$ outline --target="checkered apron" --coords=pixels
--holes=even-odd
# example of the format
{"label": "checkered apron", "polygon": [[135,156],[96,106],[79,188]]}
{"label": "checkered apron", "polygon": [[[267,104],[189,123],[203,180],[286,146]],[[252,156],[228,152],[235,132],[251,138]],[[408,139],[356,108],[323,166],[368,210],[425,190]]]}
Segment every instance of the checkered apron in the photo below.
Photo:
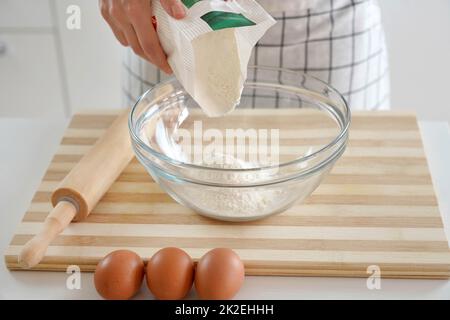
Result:
{"label": "checkered apron", "polygon": [[[285,68],[312,75],[328,83],[342,94],[353,110],[372,110],[389,109],[389,73],[384,33],[381,22],[380,9],[377,0],[317,0],[313,1],[299,0],[259,0],[258,2],[277,20],[277,24],[270,29],[254,48],[249,64]],[[168,76],[144,60],[135,55],[128,47],[124,55],[122,84],[124,105],[132,105],[141,94]]]}

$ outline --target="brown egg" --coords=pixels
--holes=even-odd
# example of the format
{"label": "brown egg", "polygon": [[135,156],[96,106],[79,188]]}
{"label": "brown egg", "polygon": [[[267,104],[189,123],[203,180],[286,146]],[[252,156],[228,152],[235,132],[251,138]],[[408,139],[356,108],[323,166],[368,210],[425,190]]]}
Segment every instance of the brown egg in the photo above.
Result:
{"label": "brown egg", "polygon": [[216,248],[208,252],[198,261],[195,273],[195,287],[199,297],[203,299],[231,299],[239,290],[243,284],[245,273],[244,265],[237,254],[233,250],[226,248]]}
{"label": "brown egg", "polygon": [[172,247],[167,247],[156,252],[148,262],[146,269],[146,279],[148,287],[155,297],[158,299],[172,300],[185,298],[192,286],[194,275],[194,263],[190,256],[184,251],[178,248]]}
{"label": "brown egg", "polygon": [[94,276],[94,281],[97,292],[104,298],[107,299],[120,300],[129,299],[135,295],[140,288],[142,283],[144,272],[144,264],[141,258],[134,252],[127,250],[118,250],[110,253],[99,262],[96,268]]}

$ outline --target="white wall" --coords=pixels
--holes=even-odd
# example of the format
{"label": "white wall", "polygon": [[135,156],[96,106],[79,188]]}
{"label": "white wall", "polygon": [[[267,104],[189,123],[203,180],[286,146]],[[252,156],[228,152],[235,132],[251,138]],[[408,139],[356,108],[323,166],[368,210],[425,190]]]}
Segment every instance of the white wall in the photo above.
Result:
{"label": "white wall", "polygon": [[450,0],[380,0],[390,57],[391,79],[392,107],[396,109],[415,109],[421,119],[445,119],[450,122]]}

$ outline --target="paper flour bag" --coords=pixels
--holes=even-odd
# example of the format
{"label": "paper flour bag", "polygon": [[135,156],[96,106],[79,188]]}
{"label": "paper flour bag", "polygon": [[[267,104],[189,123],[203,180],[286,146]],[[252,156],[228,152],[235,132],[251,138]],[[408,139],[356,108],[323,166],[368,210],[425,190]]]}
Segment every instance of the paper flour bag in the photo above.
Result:
{"label": "paper flour bag", "polygon": [[185,89],[194,99],[208,116],[220,116],[232,111],[239,102],[245,80],[247,76],[247,67],[251,52],[256,43],[276,21],[259,5],[254,0],[181,0],[188,10],[185,19],[177,20],[169,16],[162,7],[159,0],[152,1],[156,24],[156,28],[162,46],[168,57],[168,61],[176,76]]}

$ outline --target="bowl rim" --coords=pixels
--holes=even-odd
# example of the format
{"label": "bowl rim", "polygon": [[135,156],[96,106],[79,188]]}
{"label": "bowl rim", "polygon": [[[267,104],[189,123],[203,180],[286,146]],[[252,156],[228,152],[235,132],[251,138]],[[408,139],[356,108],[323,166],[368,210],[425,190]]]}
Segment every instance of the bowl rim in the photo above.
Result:
{"label": "bowl rim", "polygon": [[[290,166],[308,161],[338,144],[347,135],[351,122],[351,111],[346,100],[340,92],[330,85],[323,81],[311,75],[304,73],[284,68],[256,65],[250,65],[247,69],[265,70],[281,72],[293,74],[312,79],[324,85],[341,99],[343,104],[344,125],[337,136],[330,142],[314,152],[303,157],[274,165],[248,168],[219,168],[204,166],[196,164],[180,161],[167,156],[155,150],[146,144],[136,133],[134,129],[133,121],[136,109],[142,100],[149,94],[163,85],[170,83],[174,81],[178,81],[174,75],[165,80],[160,82],[140,95],[136,102],[129,113],[128,120],[128,124],[129,130],[132,140],[138,144],[143,149],[159,159],[172,165],[178,167],[200,170],[207,170],[227,172],[248,172],[277,169]],[[334,153],[311,168],[320,167],[321,163],[334,156]],[[155,113],[159,110],[154,110],[153,113]]]}

